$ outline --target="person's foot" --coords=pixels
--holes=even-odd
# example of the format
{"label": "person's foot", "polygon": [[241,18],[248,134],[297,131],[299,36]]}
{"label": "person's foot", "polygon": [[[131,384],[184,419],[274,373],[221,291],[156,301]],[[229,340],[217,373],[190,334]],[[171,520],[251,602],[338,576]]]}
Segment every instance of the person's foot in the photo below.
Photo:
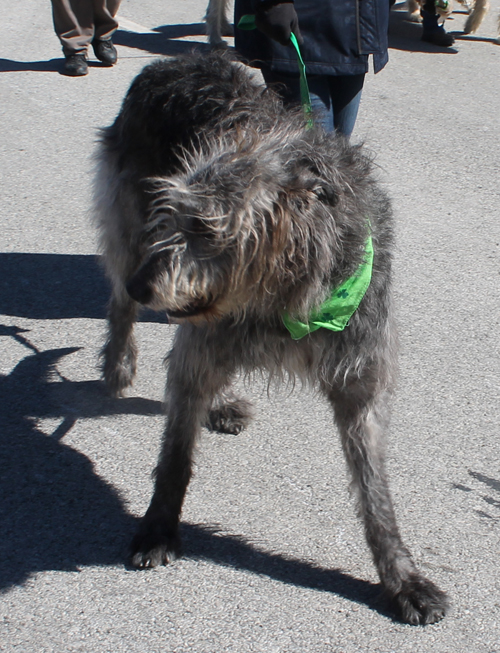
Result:
{"label": "person's foot", "polygon": [[455,41],[454,37],[450,34],[445,31],[441,26],[440,29],[435,31],[423,32],[422,35],[421,40],[438,46],[445,47],[449,47],[453,45]]}
{"label": "person's foot", "polygon": [[454,44],[455,40],[453,36],[445,31],[442,25],[437,24],[439,18],[437,14],[431,14],[425,10],[421,10],[421,14],[423,22],[423,31],[421,40],[441,47],[449,47]]}
{"label": "person's foot", "polygon": [[92,45],[96,58],[105,64],[110,66],[115,64],[117,60],[117,51],[111,39],[103,40],[97,39],[92,40]]}
{"label": "person's foot", "polygon": [[88,65],[86,55],[79,53],[74,54],[66,55],[65,59],[64,68],[64,74],[70,76],[84,76],[88,74]]}

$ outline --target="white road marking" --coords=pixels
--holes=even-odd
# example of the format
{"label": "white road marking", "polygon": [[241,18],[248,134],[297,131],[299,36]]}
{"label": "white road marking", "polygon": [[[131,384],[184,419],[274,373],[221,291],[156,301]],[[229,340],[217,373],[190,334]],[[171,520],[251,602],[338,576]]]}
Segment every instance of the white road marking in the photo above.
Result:
{"label": "white road marking", "polygon": [[149,28],[134,22],[128,19],[119,17],[118,15],[117,19],[119,23],[119,28],[131,32],[141,34],[158,34],[158,32],[154,30],[149,29]]}

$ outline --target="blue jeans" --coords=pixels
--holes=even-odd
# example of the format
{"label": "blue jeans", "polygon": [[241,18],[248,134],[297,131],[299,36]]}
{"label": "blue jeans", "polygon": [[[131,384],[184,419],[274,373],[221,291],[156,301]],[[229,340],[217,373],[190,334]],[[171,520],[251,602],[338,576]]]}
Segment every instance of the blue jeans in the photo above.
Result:
{"label": "blue jeans", "polygon": [[[358,112],[365,74],[336,76],[330,75],[308,75],[307,78],[313,111],[317,122],[323,126],[325,130],[330,132],[335,130],[344,135],[349,137],[353,131]],[[274,86],[276,91],[287,105],[296,105],[301,103],[299,76],[273,72],[265,68],[262,71],[266,85]]]}

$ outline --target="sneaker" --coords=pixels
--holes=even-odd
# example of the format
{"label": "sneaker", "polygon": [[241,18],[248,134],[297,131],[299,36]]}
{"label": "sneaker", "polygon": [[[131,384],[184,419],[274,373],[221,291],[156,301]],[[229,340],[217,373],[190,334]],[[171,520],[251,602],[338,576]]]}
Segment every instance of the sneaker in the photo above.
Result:
{"label": "sneaker", "polygon": [[110,66],[116,63],[117,59],[117,51],[114,45],[110,39],[104,40],[95,39],[92,41],[92,45],[96,58],[105,64]]}
{"label": "sneaker", "polygon": [[64,68],[64,74],[71,76],[84,76],[88,74],[88,67],[87,58],[85,54],[80,54],[76,53],[74,54],[66,55],[65,59]]}

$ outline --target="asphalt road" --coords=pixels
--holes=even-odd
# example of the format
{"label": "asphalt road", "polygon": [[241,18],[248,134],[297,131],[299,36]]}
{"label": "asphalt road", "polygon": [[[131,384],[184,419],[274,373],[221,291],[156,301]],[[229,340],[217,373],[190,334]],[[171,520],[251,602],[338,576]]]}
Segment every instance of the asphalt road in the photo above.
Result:
{"label": "asphalt road", "polygon": [[[204,433],[197,454],[197,468],[183,511],[184,558],[170,567],[138,573],[123,564],[128,542],[150,499],[152,472],[161,435],[162,361],[174,329],[150,314],[138,325],[140,368],[134,391],[123,400],[107,400],[98,379],[97,354],[102,343],[107,287],[95,259],[95,240],[88,216],[93,152],[97,128],[111,122],[133,77],[154,57],[206,46],[202,22],[205,7],[202,1],[122,0],[122,27],[116,36],[120,60],[112,70],[94,63],[86,79],[60,76],[61,53],[51,25],[50,4],[32,0],[0,0],[0,213],[0,521],[0,650],[5,652],[286,653],[498,653],[500,649],[500,417],[498,332],[500,315],[500,47],[494,43],[498,0],[475,37],[458,37],[455,47],[445,51],[420,43],[418,26],[404,22],[400,7],[392,14],[390,63],[380,75],[368,77],[354,137],[375,153],[381,179],[393,198],[397,218],[396,295],[401,338],[401,370],[390,435],[390,472],[401,530],[420,567],[451,595],[452,610],[443,622],[429,627],[411,627],[394,621],[380,596],[378,581],[349,496],[344,462],[328,408],[306,392],[267,394],[263,382],[243,390],[256,401],[256,419],[246,433],[233,437]],[[447,28],[459,32],[466,17],[456,12]]]}

